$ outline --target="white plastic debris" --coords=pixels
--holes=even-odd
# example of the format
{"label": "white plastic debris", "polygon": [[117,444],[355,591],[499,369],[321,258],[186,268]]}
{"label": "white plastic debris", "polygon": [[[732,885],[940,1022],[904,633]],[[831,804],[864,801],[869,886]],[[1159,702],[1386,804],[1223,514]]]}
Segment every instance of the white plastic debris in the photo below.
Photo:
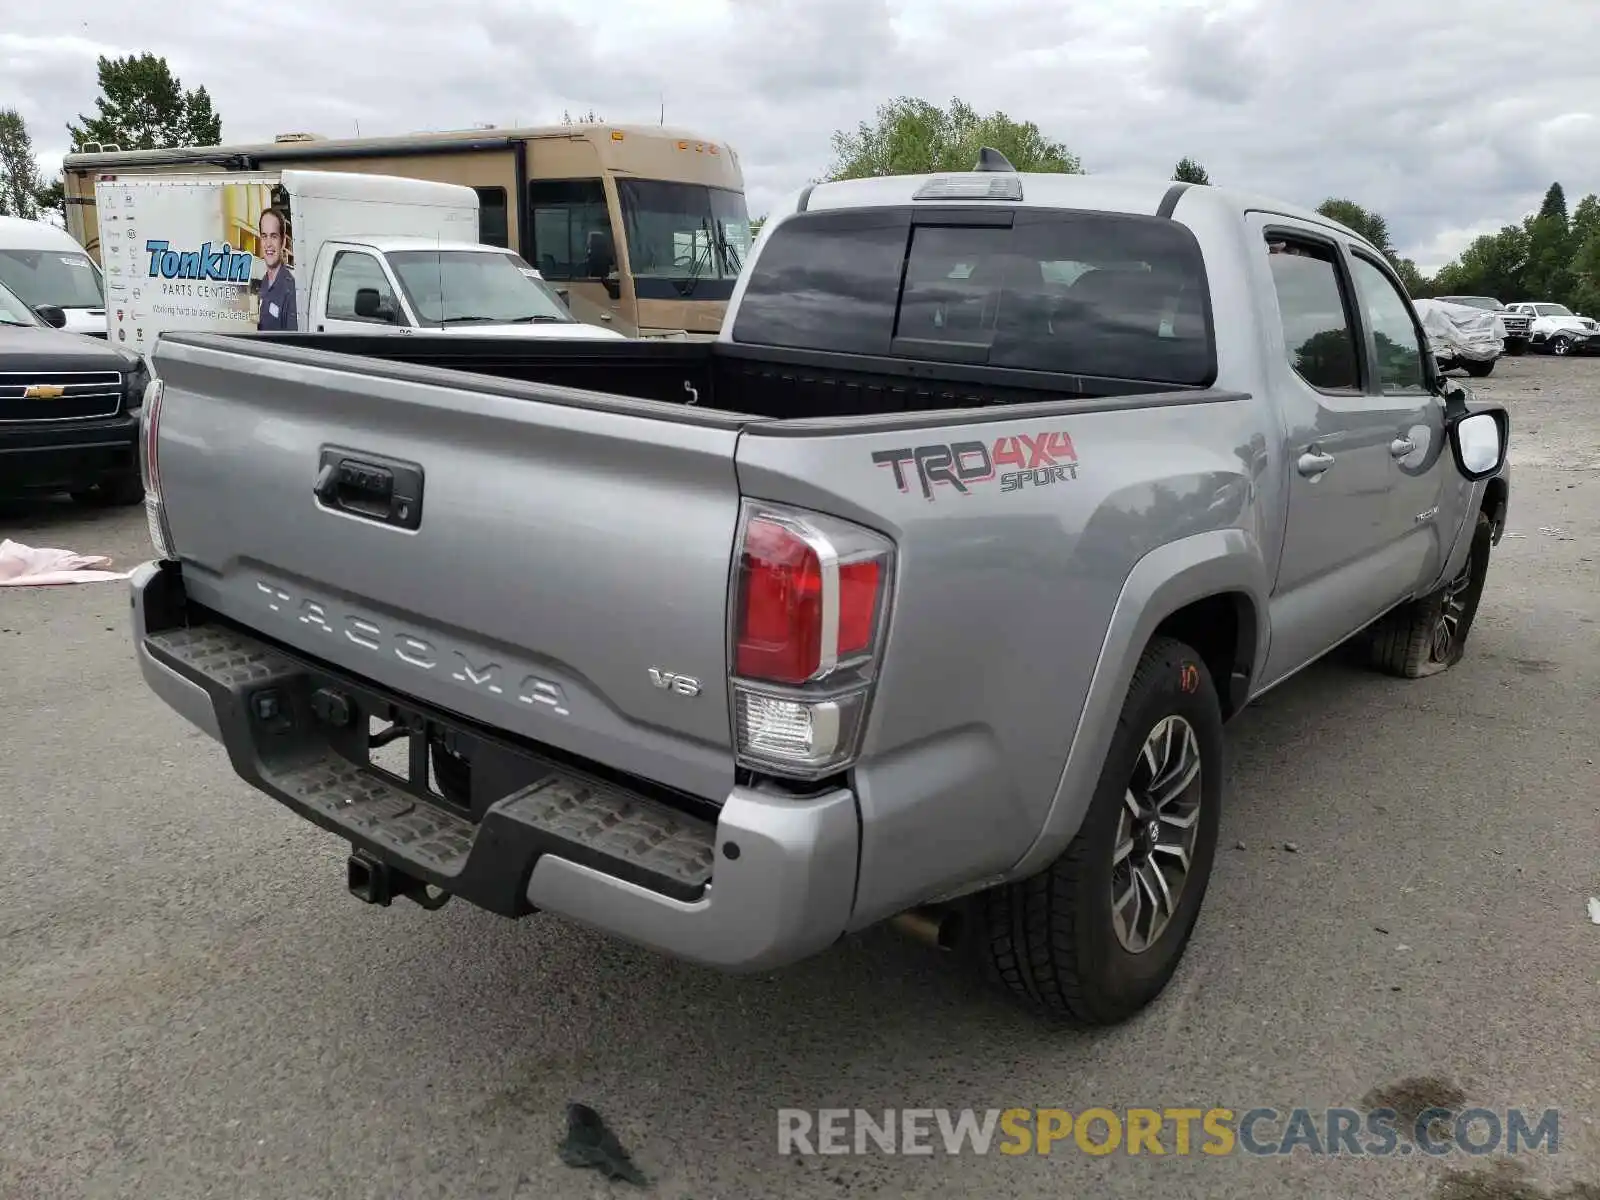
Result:
{"label": "white plastic debris", "polygon": [[111,559],[105,556],[83,555],[63,549],[30,547],[8,539],[0,541],[0,586],[40,586],[122,580],[129,578],[131,572],[116,572],[102,569],[110,565]]}
{"label": "white plastic debris", "polygon": [[1594,897],[1590,897],[1588,901],[1588,911],[1591,922],[1596,925],[1600,925],[1600,898]]}

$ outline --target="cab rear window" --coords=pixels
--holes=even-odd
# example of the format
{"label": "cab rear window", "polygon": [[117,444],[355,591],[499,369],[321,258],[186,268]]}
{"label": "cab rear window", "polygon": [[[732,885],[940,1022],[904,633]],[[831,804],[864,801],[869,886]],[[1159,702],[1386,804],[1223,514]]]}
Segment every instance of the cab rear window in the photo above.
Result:
{"label": "cab rear window", "polygon": [[1213,382],[1215,362],[1208,288],[1200,248],[1188,228],[1163,218],[1036,209],[1000,210],[981,218],[1010,224],[967,225],[959,215],[898,208],[802,214],[773,229],[754,266],[731,332],[735,342],[801,350],[979,364],[1002,368],[1203,386]]}

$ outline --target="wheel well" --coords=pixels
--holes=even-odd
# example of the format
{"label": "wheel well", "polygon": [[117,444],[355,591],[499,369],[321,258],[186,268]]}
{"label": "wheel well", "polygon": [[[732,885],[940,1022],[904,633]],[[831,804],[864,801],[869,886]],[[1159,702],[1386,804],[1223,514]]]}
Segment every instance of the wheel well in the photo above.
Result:
{"label": "wheel well", "polygon": [[1498,542],[1504,520],[1508,493],[1508,486],[1504,479],[1492,478],[1487,483],[1483,498],[1481,510],[1495,526],[1495,540]]}
{"label": "wheel well", "polygon": [[1257,638],[1257,618],[1253,602],[1243,593],[1231,592],[1209,596],[1186,605],[1164,619],[1154,633],[1154,637],[1172,637],[1192,647],[1206,664],[1216,687],[1225,719],[1233,717],[1246,703]]}

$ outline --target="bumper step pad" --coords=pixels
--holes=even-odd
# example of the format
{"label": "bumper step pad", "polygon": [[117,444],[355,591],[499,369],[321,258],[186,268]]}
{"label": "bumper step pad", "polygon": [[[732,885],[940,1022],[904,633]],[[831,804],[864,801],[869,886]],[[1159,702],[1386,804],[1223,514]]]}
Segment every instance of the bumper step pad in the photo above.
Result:
{"label": "bumper step pad", "polygon": [[[417,796],[335,750],[327,728],[312,716],[310,697],[318,688],[331,687],[373,693],[371,685],[348,681],[226,626],[204,625],[149,634],[144,641],[152,656],[205,689],[213,700],[230,757],[240,776],[308,819],[415,876],[491,910],[513,916],[530,911],[524,893],[536,859],[546,852],[676,899],[696,901],[710,882],[715,854],[715,824],[608,781],[596,779],[528,753],[543,776],[491,804],[479,822]],[[451,722],[399,697],[384,696],[385,701],[446,725]],[[274,696],[273,707],[262,710],[262,694]]]}

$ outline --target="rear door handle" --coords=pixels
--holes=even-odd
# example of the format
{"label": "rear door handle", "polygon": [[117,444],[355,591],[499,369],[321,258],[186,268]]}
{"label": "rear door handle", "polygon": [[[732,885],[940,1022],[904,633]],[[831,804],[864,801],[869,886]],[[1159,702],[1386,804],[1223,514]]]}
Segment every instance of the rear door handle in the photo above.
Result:
{"label": "rear door handle", "polygon": [[1416,449],[1415,443],[1410,437],[1400,436],[1390,443],[1390,453],[1396,458],[1402,458],[1410,454]]}
{"label": "rear door handle", "polygon": [[1300,474],[1309,478],[1316,478],[1328,470],[1335,462],[1334,456],[1313,450],[1308,450],[1300,456],[1297,462],[1297,468]]}

